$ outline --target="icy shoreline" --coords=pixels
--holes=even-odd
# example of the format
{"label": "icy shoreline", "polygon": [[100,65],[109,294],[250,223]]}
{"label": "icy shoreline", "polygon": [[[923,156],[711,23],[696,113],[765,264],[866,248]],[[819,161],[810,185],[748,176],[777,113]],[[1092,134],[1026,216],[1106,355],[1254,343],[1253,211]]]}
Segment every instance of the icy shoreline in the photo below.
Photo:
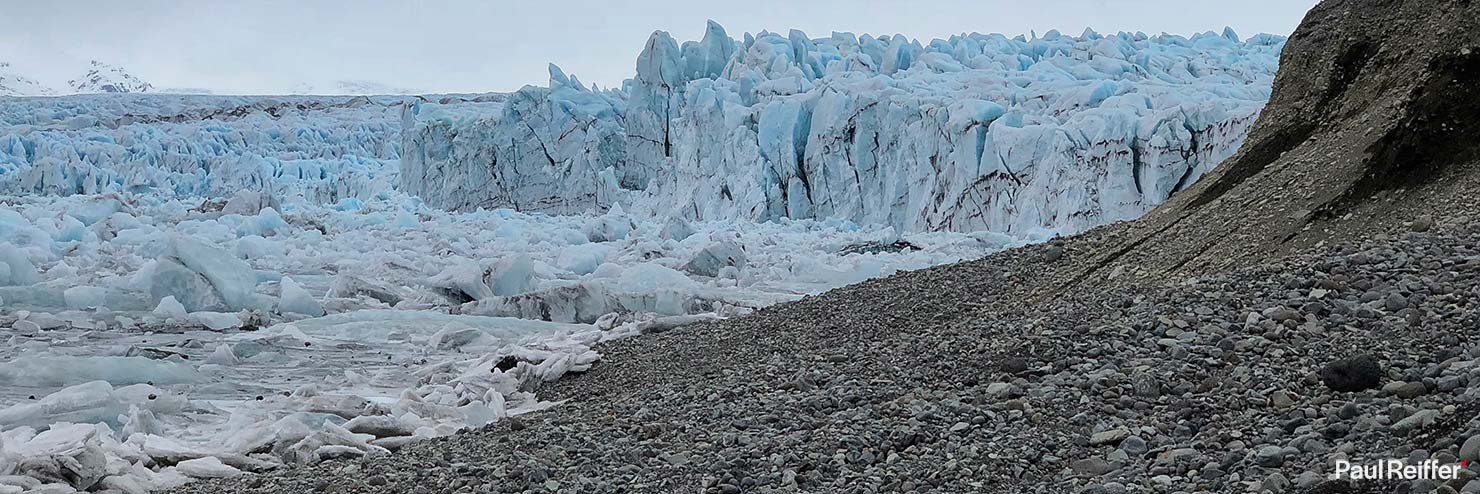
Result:
{"label": "icy shoreline", "polygon": [[[0,288],[0,323],[11,329],[0,357],[0,471],[78,488],[161,489],[195,478],[392,450],[411,439],[439,436],[552,405],[529,393],[530,383],[584,370],[600,356],[590,349],[597,342],[696,319],[694,315],[732,315],[877,276],[972,258],[1026,241],[993,234],[925,233],[900,236],[887,228],[862,228],[847,222],[659,223],[612,212],[599,216],[550,216],[501,210],[454,214],[420,206],[413,200],[284,205],[281,214],[245,193],[226,203],[123,195],[9,198],[0,227],[22,243],[4,257],[9,277],[31,283]],[[183,460],[218,457],[224,466],[184,465]]]}

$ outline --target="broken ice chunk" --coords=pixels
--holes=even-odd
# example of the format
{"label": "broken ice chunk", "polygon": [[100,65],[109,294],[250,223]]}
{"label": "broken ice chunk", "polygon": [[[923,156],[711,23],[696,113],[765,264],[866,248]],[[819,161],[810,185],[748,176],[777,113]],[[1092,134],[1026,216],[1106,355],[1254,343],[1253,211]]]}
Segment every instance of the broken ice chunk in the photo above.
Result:
{"label": "broken ice chunk", "polygon": [[221,344],[205,359],[205,363],[216,365],[234,365],[240,361],[229,345],[225,344]]}
{"label": "broken ice chunk", "polygon": [[371,416],[367,415],[353,418],[344,424],[344,428],[352,432],[360,434],[370,434],[380,438],[406,436],[412,436],[415,431],[414,427],[394,417],[388,416]]}
{"label": "broken ice chunk", "polygon": [[162,298],[157,306],[152,313],[157,316],[164,318],[184,319],[188,313],[186,308],[173,296],[167,296]]}
{"label": "broken ice chunk", "polygon": [[5,266],[0,271],[0,286],[22,286],[35,284],[40,281],[39,272],[24,251],[8,243],[0,243],[0,266]]}
{"label": "broken ice chunk", "polygon": [[455,350],[484,339],[487,335],[480,330],[454,323],[450,323],[436,333],[430,338],[429,345],[434,348],[441,350]]}
{"label": "broken ice chunk", "polygon": [[660,233],[660,237],[666,240],[670,240],[681,241],[691,236],[695,233],[691,225],[679,217],[674,217],[669,219],[663,228]]}
{"label": "broken ice chunk", "polygon": [[230,254],[193,237],[176,235],[171,238],[170,251],[171,255],[160,260],[171,258],[203,277],[208,281],[225,305],[233,310],[251,308],[254,303],[253,291],[257,284],[256,275],[246,263]]}
{"label": "broken ice chunk", "polygon": [[203,457],[179,462],[176,467],[179,472],[185,475],[196,478],[229,478],[241,475],[242,471],[229,465],[225,465],[221,460],[213,456]]}
{"label": "broken ice chunk", "polygon": [[255,190],[240,190],[235,193],[225,204],[221,212],[225,214],[235,214],[245,216],[257,215],[264,208],[271,207],[275,202],[271,196]]}
{"label": "broken ice chunk", "polygon": [[699,276],[715,277],[719,275],[721,269],[727,267],[743,267],[746,262],[746,255],[742,247],[737,243],[727,240],[723,240],[706,247],[696,254],[694,258],[683,266],[683,270]]}
{"label": "broken ice chunk", "polygon": [[291,313],[317,317],[325,315],[325,308],[305,289],[289,277],[283,277],[280,283],[280,295],[277,309],[281,313]]}
{"label": "broken ice chunk", "polygon": [[68,307],[78,310],[103,306],[105,298],[106,292],[104,288],[92,286],[77,286],[66,289],[63,293],[65,302]]}
{"label": "broken ice chunk", "polygon": [[529,255],[519,255],[504,259],[497,263],[491,271],[490,280],[490,286],[495,296],[511,296],[524,293],[532,289],[534,285],[534,267]]}
{"label": "broken ice chunk", "polygon": [[235,313],[230,313],[202,311],[190,313],[189,317],[195,322],[212,330],[221,331],[238,328],[242,326],[242,321],[239,315]]}
{"label": "broken ice chunk", "polygon": [[154,262],[152,270],[149,274],[150,285],[149,290],[152,298],[161,301],[161,308],[165,305],[163,301],[167,299],[175,300],[176,304],[170,304],[170,310],[178,303],[182,312],[220,308],[224,305],[208,280],[171,257],[163,257]]}

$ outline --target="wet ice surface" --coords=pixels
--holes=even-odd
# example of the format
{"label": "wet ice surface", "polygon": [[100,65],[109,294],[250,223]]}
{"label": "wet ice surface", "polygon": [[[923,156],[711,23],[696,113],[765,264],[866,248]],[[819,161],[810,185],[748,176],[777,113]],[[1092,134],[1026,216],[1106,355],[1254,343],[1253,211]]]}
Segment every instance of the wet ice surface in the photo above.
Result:
{"label": "wet ice surface", "polygon": [[[0,289],[0,326],[10,328],[0,349],[0,474],[16,473],[78,486],[131,481],[158,488],[182,482],[179,468],[202,475],[221,473],[211,465],[163,466],[203,456],[217,456],[233,469],[258,470],[280,464],[395,449],[409,437],[441,435],[552,405],[529,392],[532,383],[588,368],[600,356],[590,348],[602,340],[638,334],[644,324],[699,314],[726,317],[877,276],[971,258],[1027,241],[989,233],[898,233],[839,221],[671,223],[629,217],[618,210],[598,216],[544,216],[503,210],[448,214],[401,196],[333,204],[290,203],[266,208],[248,192],[223,202],[126,194],[8,197],[0,208],[0,228],[16,243],[0,254],[7,280]],[[87,456],[90,443],[114,471],[74,472],[54,458]],[[41,446],[71,441],[61,454]],[[58,423],[105,424],[70,429]]]}

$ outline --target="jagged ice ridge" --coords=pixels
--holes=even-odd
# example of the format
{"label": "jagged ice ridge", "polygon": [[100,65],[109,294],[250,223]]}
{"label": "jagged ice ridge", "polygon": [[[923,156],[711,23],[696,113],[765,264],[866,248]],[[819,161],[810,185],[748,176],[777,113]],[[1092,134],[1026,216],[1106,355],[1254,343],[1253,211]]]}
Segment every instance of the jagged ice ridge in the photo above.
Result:
{"label": "jagged ice ridge", "polygon": [[563,214],[602,211],[619,204],[629,213],[697,220],[832,218],[892,226],[903,231],[1073,231],[1138,216],[1188,185],[1238,148],[1268,94],[1284,38],[1264,34],[1242,41],[1230,30],[1192,36],[1085,33],[1075,38],[1052,32],[1035,39],[973,34],[923,44],[900,36],[855,36],[846,32],[812,40],[796,30],[785,36],[766,32],[736,42],[712,21],[703,40],[680,45],[664,32],[655,32],[638,58],[636,77],[617,90],[590,89],[552,65],[549,87],[526,87],[510,95],[498,114],[458,120],[423,114],[416,104],[405,111],[400,188],[446,209],[507,208]]}

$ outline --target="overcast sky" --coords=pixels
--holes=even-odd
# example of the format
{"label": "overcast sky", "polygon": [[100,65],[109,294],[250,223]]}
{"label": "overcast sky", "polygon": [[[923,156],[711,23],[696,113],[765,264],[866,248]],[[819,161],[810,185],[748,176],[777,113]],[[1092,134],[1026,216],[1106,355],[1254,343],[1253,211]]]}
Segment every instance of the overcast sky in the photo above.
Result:
{"label": "overcast sky", "polygon": [[744,32],[801,30],[816,38],[838,31],[879,34],[903,34],[926,41],[965,32],[1017,34],[1055,29],[1074,35],[1089,26],[1105,34],[1121,30],[1182,34],[1233,27],[1243,37],[1262,32],[1288,35],[1316,0],[951,0],[754,0],[717,2],[696,0],[380,1],[246,1],[174,0],[66,1],[0,0],[0,61],[11,61],[15,70],[55,86],[82,74],[89,59],[118,64],[159,88],[206,88],[221,93],[275,93],[302,83],[320,84],[335,80],[364,80],[431,92],[505,91],[547,81],[546,63],[553,62],[587,82],[613,87],[632,75],[637,53],[653,30],[667,30],[680,41],[702,38],[706,19],[715,19],[737,40]]}

